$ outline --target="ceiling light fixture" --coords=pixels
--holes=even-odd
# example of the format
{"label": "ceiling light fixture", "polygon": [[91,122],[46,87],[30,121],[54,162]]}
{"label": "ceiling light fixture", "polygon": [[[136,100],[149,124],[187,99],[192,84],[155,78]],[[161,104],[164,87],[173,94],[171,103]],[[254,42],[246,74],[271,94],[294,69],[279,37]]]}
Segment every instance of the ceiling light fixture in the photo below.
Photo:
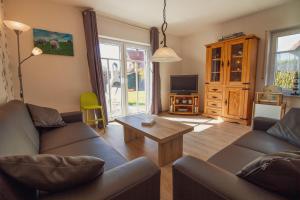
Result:
{"label": "ceiling light fixture", "polygon": [[172,48],[167,47],[167,42],[166,31],[168,24],[166,21],[166,0],[164,0],[163,17],[163,23],[161,27],[161,29],[163,36],[163,41],[161,41],[161,44],[163,44],[163,47],[158,48],[155,52],[152,57],[152,62],[177,62],[182,60],[176,53]]}

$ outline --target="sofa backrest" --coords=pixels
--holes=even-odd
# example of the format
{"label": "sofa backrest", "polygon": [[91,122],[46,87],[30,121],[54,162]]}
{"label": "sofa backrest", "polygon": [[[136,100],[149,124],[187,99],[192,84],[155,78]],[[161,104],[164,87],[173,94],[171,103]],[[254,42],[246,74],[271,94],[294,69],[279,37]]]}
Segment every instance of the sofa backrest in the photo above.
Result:
{"label": "sofa backrest", "polygon": [[39,154],[39,134],[34,126],[27,108],[25,104],[20,101],[14,100],[0,107],[0,156],[7,155],[29,154],[30,155]]}
{"label": "sofa backrest", "polygon": [[[25,154],[34,155],[39,153],[39,136],[38,132],[34,126],[32,122],[31,117],[29,113],[25,104],[20,101],[13,100],[4,105],[0,106],[0,156],[12,155]],[[25,186],[15,181],[0,171],[0,199],[9,200],[36,199],[36,191]]]}

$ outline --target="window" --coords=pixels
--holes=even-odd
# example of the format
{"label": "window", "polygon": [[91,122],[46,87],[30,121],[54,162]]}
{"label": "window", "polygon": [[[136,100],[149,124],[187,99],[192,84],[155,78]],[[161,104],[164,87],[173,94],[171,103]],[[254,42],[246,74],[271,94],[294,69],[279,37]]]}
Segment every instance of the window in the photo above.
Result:
{"label": "window", "polygon": [[101,60],[103,72],[106,100],[106,102],[110,121],[116,117],[128,114],[143,113],[147,113],[150,108],[150,64],[149,57],[150,49],[148,45],[143,45],[115,40],[106,39],[100,38],[100,46]]}
{"label": "window", "polygon": [[281,87],[286,94],[291,94],[292,89],[299,88],[298,84],[294,84],[299,80],[300,64],[300,27],[295,28],[282,31],[277,31],[271,32],[270,54],[268,78],[268,84],[273,84],[277,86]]}

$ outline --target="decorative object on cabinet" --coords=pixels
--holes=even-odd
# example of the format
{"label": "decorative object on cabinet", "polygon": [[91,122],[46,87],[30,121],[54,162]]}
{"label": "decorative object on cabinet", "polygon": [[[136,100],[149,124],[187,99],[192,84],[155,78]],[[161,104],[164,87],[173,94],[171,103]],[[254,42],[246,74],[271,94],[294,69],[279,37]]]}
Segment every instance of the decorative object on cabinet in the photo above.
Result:
{"label": "decorative object on cabinet", "polygon": [[239,33],[235,33],[228,35],[221,36],[218,40],[218,41],[222,41],[235,38],[240,37],[246,35],[242,32],[237,32]]}
{"label": "decorative object on cabinet", "polygon": [[217,118],[221,117],[225,120],[245,124],[250,124],[251,120],[255,86],[255,81],[257,58],[258,38],[254,35],[247,35],[206,45],[206,79],[205,86],[204,109],[204,115],[210,117]]}
{"label": "decorative object on cabinet", "polygon": [[174,93],[170,93],[169,97],[170,101],[170,104],[169,109],[170,107],[169,113],[172,114],[178,114],[193,115],[197,115],[199,114],[199,110],[200,98],[199,94],[195,93],[188,95],[178,95]]}
{"label": "decorative object on cabinet", "polygon": [[33,48],[31,54],[27,57],[25,59],[21,60],[20,47],[20,34],[29,30],[30,30],[31,27],[27,25],[20,22],[9,20],[4,20],[3,22],[7,27],[15,32],[17,37],[17,43],[18,61],[18,75],[20,87],[20,97],[23,102],[24,102],[23,80],[22,77],[22,63],[24,62],[33,56],[37,56],[42,54],[43,52],[40,48],[36,47]]}

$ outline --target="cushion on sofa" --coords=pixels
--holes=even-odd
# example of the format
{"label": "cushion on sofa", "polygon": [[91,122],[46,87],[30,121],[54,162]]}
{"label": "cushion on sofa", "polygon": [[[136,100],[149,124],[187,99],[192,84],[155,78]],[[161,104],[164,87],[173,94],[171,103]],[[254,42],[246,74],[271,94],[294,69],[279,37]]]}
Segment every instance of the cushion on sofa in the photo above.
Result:
{"label": "cushion on sofa", "polygon": [[274,154],[270,154],[259,157],[242,168],[242,170],[237,173],[237,177],[238,176],[247,180],[259,186],[269,190],[294,199],[299,199],[300,197],[300,151],[295,152],[279,152]]}
{"label": "cushion on sofa", "polygon": [[61,128],[57,128],[50,131],[45,132],[40,135],[40,151],[42,152],[46,151],[63,146],[74,143],[80,141],[97,137],[99,137],[99,136],[95,131],[85,124],[80,122],[76,122],[78,123],[71,123]]}
{"label": "cushion on sofa", "polygon": [[33,124],[29,113],[25,104],[20,101],[15,100],[9,102],[5,104],[0,107],[0,155],[7,155],[28,154],[33,155],[39,153],[39,134]]}
{"label": "cushion on sofa", "polygon": [[261,131],[258,131],[254,130],[244,135],[236,141],[233,143],[236,145],[247,148],[267,154],[272,153],[283,151],[300,150],[300,148],[276,137],[270,135],[265,132]]}
{"label": "cushion on sofa", "polygon": [[111,169],[115,167],[123,164],[127,162],[127,160],[118,152],[112,147],[103,140],[102,138],[98,137],[77,142],[64,146],[56,148],[49,150],[43,151],[40,153],[47,154],[54,154],[66,156],[72,156],[87,155],[97,157],[103,159],[105,162],[104,169],[105,171]]}
{"label": "cushion on sofa", "polygon": [[43,107],[31,104],[27,104],[27,106],[30,112],[33,122],[36,127],[48,128],[51,127],[51,128],[56,127],[62,127],[66,125],[67,124],[63,121],[61,116],[59,112],[55,109],[50,108],[46,107]]}
{"label": "cushion on sofa", "polygon": [[267,133],[271,135],[287,141],[292,144],[297,145],[299,148],[300,146],[300,108],[291,108],[287,114],[278,122],[273,126],[267,130]]}
{"label": "cushion on sofa", "polygon": [[0,170],[1,170],[21,183],[25,184],[31,188],[35,188],[39,190],[52,192],[57,191],[61,191],[92,180],[103,173],[103,169],[104,161],[98,158],[89,156],[79,156],[75,157],[54,155],[48,155],[44,154],[42,155],[38,155],[30,156],[26,155],[10,156],[4,156],[0,157]]}
{"label": "cushion on sofa", "polygon": [[215,165],[228,171],[234,173],[238,172],[241,168],[251,161],[262,155],[264,155],[263,153],[246,148],[236,145],[233,144],[225,148],[213,156],[207,161],[214,164],[216,164]]}

